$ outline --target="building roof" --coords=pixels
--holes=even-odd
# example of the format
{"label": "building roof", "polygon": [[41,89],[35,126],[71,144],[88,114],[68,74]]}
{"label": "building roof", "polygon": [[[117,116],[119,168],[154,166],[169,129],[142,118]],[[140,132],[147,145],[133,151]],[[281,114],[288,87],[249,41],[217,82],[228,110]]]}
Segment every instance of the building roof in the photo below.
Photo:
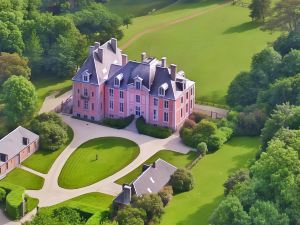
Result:
{"label": "building roof", "polygon": [[[39,137],[38,135],[32,132],[27,129],[20,126],[14,130],[0,140],[0,153],[4,154],[8,156],[8,160],[12,159],[15,156],[22,150],[28,146],[30,144],[38,139]],[[28,138],[28,144],[26,145],[23,144],[23,138]],[[0,165],[4,163],[5,162],[0,162]]]}
{"label": "building roof", "polygon": [[169,181],[171,176],[177,169],[176,167],[165,161],[161,159],[158,159],[141,174],[132,184],[133,187],[137,196],[144,194],[158,193]]}
{"label": "building roof", "polygon": [[79,82],[84,82],[83,76],[86,71],[91,74],[88,83],[95,84],[97,85],[103,82],[108,78],[110,70],[114,71],[116,69],[121,65],[122,56],[121,55],[121,51],[116,45],[116,49],[113,48],[113,44],[115,39],[111,39],[102,45],[96,43],[95,46],[91,46],[89,54],[86,60],[81,67],[77,73],[71,80]]}

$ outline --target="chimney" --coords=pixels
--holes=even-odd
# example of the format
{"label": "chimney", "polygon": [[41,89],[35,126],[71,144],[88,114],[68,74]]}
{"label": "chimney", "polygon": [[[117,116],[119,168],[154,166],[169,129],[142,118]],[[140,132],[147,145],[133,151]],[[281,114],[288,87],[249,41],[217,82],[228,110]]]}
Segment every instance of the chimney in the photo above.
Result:
{"label": "chimney", "polygon": [[125,199],[129,200],[129,204],[131,201],[131,197],[132,193],[131,186],[127,185],[128,184],[123,184],[124,199]]}
{"label": "chimney", "polygon": [[89,49],[89,55],[91,55],[94,49],[94,46],[90,46]]}
{"label": "chimney", "polygon": [[128,58],[127,54],[122,54],[122,66],[126,65],[128,62]]}
{"label": "chimney", "polygon": [[98,57],[101,63],[103,63],[104,53],[104,52],[103,48],[98,48],[97,55],[98,53]]}
{"label": "chimney", "polygon": [[143,172],[149,168],[150,166],[151,165],[143,164],[142,168],[142,172]]}
{"label": "chimney", "polygon": [[166,62],[167,58],[166,57],[162,57],[161,60],[161,67],[165,68],[167,65],[167,60]]}
{"label": "chimney", "polygon": [[113,38],[111,38],[111,46],[114,52],[116,53],[117,47],[117,39]]}
{"label": "chimney", "polygon": [[100,47],[100,42],[95,42],[94,44],[94,48],[97,49]]}
{"label": "chimney", "polygon": [[156,166],[156,162],[154,162],[153,161],[152,168],[155,168]]}
{"label": "chimney", "polygon": [[174,82],[176,80],[177,66],[175,64],[171,64],[170,66],[171,74],[171,78]]}
{"label": "chimney", "polygon": [[23,137],[22,140],[23,145],[28,145],[29,143],[29,139],[25,137]]}
{"label": "chimney", "polygon": [[141,62],[145,61],[146,57],[146,52],[142,52],[144,53],[141,53]]}

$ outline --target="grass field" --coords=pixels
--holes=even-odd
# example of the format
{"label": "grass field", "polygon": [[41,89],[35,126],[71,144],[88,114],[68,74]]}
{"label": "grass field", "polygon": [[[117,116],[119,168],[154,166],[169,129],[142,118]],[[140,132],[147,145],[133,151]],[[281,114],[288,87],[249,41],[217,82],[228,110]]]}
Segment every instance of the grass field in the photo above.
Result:
{"label": "grass field", "polygon": [[[168,150],[161,150],[145,162],[143,163],[151,165],[153,162],[160,158],[172,164],[178,168],[183,168],[193,161],[197,156],[197,153],[192,151],[187,154],[186,155]],[[141,174],[142,170],[142,165],[140,165],[140,166],[125,176],[116,181],[116,183],[121,184],[121,185],[125,183],[129,184],[130,183]]]}
{"label": "grass field", "polygon": [[46,150],[40,149],[34,153],[34,154],[24,161],[22,162],[22,166],[23,165],[30,168],[42,173],[47,174],[55,160],[70,143],[73,139],[74,134],[72,129],[68,125],[68,141],[56,151]]}
{"label": "grass field", "polygon": [[109,209],[110,204],[111,205],[113,198],[113,196],[108,195],[100,193],[89,193],[74,198],[50,207],[45,207],[41,209],[41,212],[48,213],[52,211],[57,208],[64,207],[64,206],[69,207],[76,209],[92,214],[96,213],[103,212]]}
{"label": "grass field", "polygon": [[240,137],[238,138],[233,138],[219,150],[213,154],[210,154],[201,159],[192,170],[192,173],[195,180],[195,188],[189,192],[183,193],[175,196],[167,207],[161,223],[163,225],[208,225],[208,219],[211,214],[223,197],[223,185],[229,174],[238,168],[244,167],[248,165],[250,161],[254,160],[256,151],[258,150],[259,144],[259,138]]}
{"label": "grass field", "polygon": [[24,170],[19,168],[16,168],[9,173],[8,173],[6,177],[0,181],[1,182],[6,182],[11,183],[16,185],[21,186],[28,190],[37,190],[41,189],[44,183],[44,179],[43,178]]}
{"label": "grass field", "polygon": [[[197,98],[201,100],[206,101],[224,104],[224,97],[230,83],[237,74],[241,71],[249,69],[250,64],[253,54],[258,52],[265,47],[276,38],[278,34],[271,34],[260,30],[258,24],[252,22],[249,16],[249,10],[241,7],[228,5],[219,5],[225,1],[210,0],[205,1],[190,1],[191,3],[187,3],[183,1],[166,8],[154,15],[135,18],[132,25],[128,29],[124,29],[125,36],[121,42],[121,46],[125,47],[124,51],[129,55],[129,58],[139,60],[141,52],[146,51],[149,55],[158,57],[167,56],[168,62],[177,64],[179,68],[186,72],[186,76],[196,82],[196,90]],[[185,21],[176,21],[180,18],[185,18]],[[130,46],[126,45],[134,39]]]}
{"label": "grass field", "polygon": [[[102,138],[97,138],[89,141],[83,144],[74,152],[72,154],[64,166],[59,176],[58,183],[60,187],[71,189],[87,186],[103,179],[115,173],[127,165],[135,159],[139,153],[139,148],[137,144],[127,139],[112,137],[104,137]],[[95,159],[97,155],[99,159]]]}
{"label": "grass field", "polygon": [[135,16],[133,17],[139,16],[146,15],[150,12],[155,11],[175,2],[177,0],[150,0],[152,1],[146,0],[110,0],[109,2],[104,5],[109,8],[111,11],[121,16]]}

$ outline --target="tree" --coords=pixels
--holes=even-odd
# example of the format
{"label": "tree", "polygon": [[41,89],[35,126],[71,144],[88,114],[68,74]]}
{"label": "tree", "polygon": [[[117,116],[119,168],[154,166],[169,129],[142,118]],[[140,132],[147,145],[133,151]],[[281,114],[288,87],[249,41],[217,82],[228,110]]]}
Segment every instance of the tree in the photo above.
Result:
{"label": "tree", "polygon": [[238,198],[233,196],[229,196],[219,204],[219,205],[214,211],[210,218],[210,224],[213,225],[250,225],[250,219],[248,215],[244,210]]}
{"label": "tree", "polygon": [[280,214],[273,203],[269,202],[257,201],[250,209],[249,214],[252,224],[257,225],[289,225],[289,220],[286,214]]}
{"label": "tree", "polygon": [[251,11],[250,16],[252,19],[264,22],[267,15],[270,10],[271,2],[270,0],[252,0],[251,5],[250,3],[249,7]]}
{"label": "tree", "polygon": [[160,197],[163,203],[164,207],[170,202],[173,196],[173,191],[172,186],[168,186],[170,185],[166,186],[157,194],[160,196]]}
{"label": "tree", "polygon": [[52,122],[42,122],[40,125],[38,133],[40,136],[40,144],[43,149],[50,150],[56,150],[63,145],[67,141],[68,137],[67,132],[60,126],[59,125]]}
{"label": "tree", "polygon": [[119,225],[144,225],[144,221],[146,220],[146,214],[145,210],[138,208],[134,208],[130,206],[128,206],[123,209],[118,211],[118,213],[116,219]]}
{"label": "tree", "polygon": [[35,88],[32,83],[22,76],[11,76],[3,85],[3,100],[5,105],[4,108],[4,113],[7,118],[9,123],[13,124],[13,125],[22,123],[31,119],[34,115],[36,110],[37,96],[35,90]]}
{"label": "tree", "polygon": [[196,134],[200,134],[205,138],[207,138],[212,135],[216,133],[217,129],[217,128],[216,124],[208,120],[204,119],[197,124],[193,130],[193,133]]}
{"label": "tree", "polygon": [[28,79],[30,78],[31,72],[31,71],[27,64],[27,61],[16,53],[11,54],[2,52],[0,55],[0,85],[10,77],[13,75],[19,76],[23,76]]}
{"label": "tree", "polygon": [[207,144],[204,142],[202,142],[197,145],[197,149],[198,153],[202,155],[203,156],[205,156],[206,155],[208,151]]}
{"label": "tree", "polygon": [[226,181],[223,186],[224,186],[224,194],[227,195],[232,191],[237,184],[243,182],[248,181],[250,180],[249,171],[250,170],[244,169],[239,169],[230,175]]}
{"label": "tree", "polygon": [[299,0],[280,0],[280,1],[276,3],[275,7],[272,10],[271,15],[266,25],[267,30],[268,29],[275,30],[292,31],[296,31],[299,27],[300,15],[300,4]]}
{"label": "tree", "polygon": [[277,131],[269,144],[270,145],[272,141],[276,141],[278,140],[284,143],[284,146],[287,146],[285,147],[290,148],[298,152],[299,158],[300,156],[300,130],[293,130],[285,128],[283,128],[278,131]]}
{"label": "tree", "polygon": [[160,197],[156,194],[145,194],[147,195],[138,196],[134,196],[132,199],[132,206],[136,208],[142,209],[146,212],[147,216],[147,218],[146,222],[150,222],[150,221],[154,222],[158,222],[162,216],[164,212],[163,203]]}
{"label": "tree", "polygon": [[123,26],[124,24],[127,28],[128,30],[128,26],[132,24],[132,16],[130,15],[127,16],[126,15],[124,19],[123,17]]}
{"label": "tree", "polygon": [[24,55],[30,59],[30,65],[35,68],[39,66],[39,64],[42,59],[43,51],[44,51],[42,47],[41,46],[40,40],[35,31],[32,31],[29,38],[28,39],[25,43],[25,48]]}
{"label": "tree", "polygon": [[300,32],[297,30],[290,32],[287,34],[282,34],[273,44],[274,49],[278,52],[283,56],[290,52],[293,49],[300,50]]}
{"label": "tree", "polygon": [[300,73],[300,68],[299,70],[300,64],[300,50],[291,50],[290,52],[283,57],[282,63],[280,67],[280,73],[284,76],[293,76],[299,73]]}
{"label": "tree", "polygon": [[188,191],[192,189],[193,189],[194,184],[192,174],[188,171],[184,169],[177,169],[173,175],[171,175],[171,178],[169,182],[173,189],[174,193],[179,193]]}
{"label": "tree", "polygon": [[0,20],[0,52],[7,52],[11,53],[16,52],[21,55],[23,51],[25,46],[23,41],[22,38],[22,34],[18,27],[14,24],[10,22],[4,22]]}

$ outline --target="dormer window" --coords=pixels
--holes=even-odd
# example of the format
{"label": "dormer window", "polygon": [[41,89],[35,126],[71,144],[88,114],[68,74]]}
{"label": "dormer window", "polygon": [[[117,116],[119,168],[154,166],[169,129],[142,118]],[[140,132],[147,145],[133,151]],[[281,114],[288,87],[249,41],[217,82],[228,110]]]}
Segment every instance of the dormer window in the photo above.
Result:
{"label": "dormer window", "polygon": [[86,70],[82,73],[83,77],[83,81],[85,82],[89,82],[90,75],[92,75],[87,71],[89,70]]}
{"label": "dormer window", "polygon": [[116,87],[120,87],[121,80],[123,79],[123,74],[121,74],[117,75],[114,79],[114,86]]}
{"label": "dormer window", "polygon": [[162,84],[159,88],[159,92],[158,95],[164,97],[165,95],[165,93],[168,88],[168,84],[166,83]]}
{"label": "dormer window", "polygon": [[141,90],[142,82],[143,79],[138,76],[135,78],[135,87],[137,90]]}

